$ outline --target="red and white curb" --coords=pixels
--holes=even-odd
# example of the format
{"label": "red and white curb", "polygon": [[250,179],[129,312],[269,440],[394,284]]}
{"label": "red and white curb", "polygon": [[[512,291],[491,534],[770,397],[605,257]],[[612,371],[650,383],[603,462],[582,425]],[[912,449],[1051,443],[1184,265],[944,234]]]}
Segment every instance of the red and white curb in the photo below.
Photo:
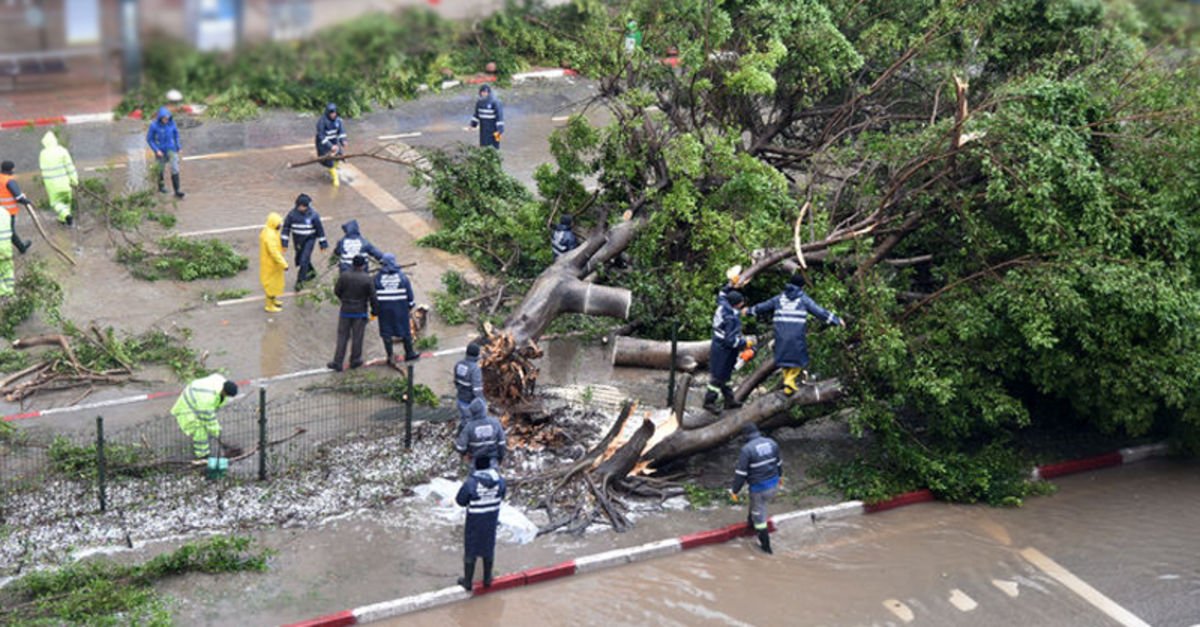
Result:
{"label": "red and white curb", "polygon": [[[437,607],[504,590],[648,560],[696,548],[755,535],[745,523],[737,523],[721,528],[688,534],[678,537],[580,557],[547,567],[529,569],[495,578],[490,588],[484,589],[478,581],[471,592],[456,586],[359,607],[288,625],[285,627],[337,627],[374,622]],[[857,500],[785,513],[769,518],[769,528],[773,533],[780,524],[790,528],[815,528],[820,522],[880,512],[912,504],[935,500],[930,490],[919,490],[894,497],[885,501],[869,504]],[[1122,449],[1105,455],[1036,467],[1032,474],[1036,478],[1048,478],[1141,461],[1167,454],[1169,449],[1164,443]]]}
{"label": "red and white curb", "polygon": [[[182,389],[147,393],[77,405],[57,407],[7,415],[0,417],[0,421],[7,422],[32,419],[53,415],[77,412],[131,404],[167,397],[175,396],[181,393]],[[263,385],[324,374],[334,374],[327,367],[321,367],[253,379],[235,381],[239,386],[256,385]],[[426,359],[455,354],[462,354],[465,350],[465,346],[420,353],[420,359]],[[365,366],[382,365],[385,361],[381,358],[366,362]]]}

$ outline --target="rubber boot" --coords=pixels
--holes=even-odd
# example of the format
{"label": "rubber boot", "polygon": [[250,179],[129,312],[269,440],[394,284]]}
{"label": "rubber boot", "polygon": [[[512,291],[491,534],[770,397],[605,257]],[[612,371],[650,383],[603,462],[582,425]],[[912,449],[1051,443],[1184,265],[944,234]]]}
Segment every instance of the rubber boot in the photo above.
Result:
{"label": "rubber boot", "polygon": [[802,369],[798,368],[783,368],[783,388],[785,395],[790,396],[798,390],[798,386],[797,379],[802,372]]}
{"label": "rubber boot", "polygon": [[332,185],[335,187],[339,187],[340,183],[338,171],[337,166],[329,168],[330,177],[331,175]]}
{"label": "rubber boot", "polygon": [[29,240],[22,240],[15,231],[15,216],[10,220],[13,226],[12,233],[10,240],[13,246],[17,249],[19,253],[24,254],[31,246],[32,242]]}
{"label": "rubber boot", "polygon": [[490,588],[492,583],[492,576],[494,559],[483,559],[483,566],[484,570],[483,575],[483,588]]}
{"label": "rubber boot", "polygon": [[727,384],[722,387],[722,392],[725,409],[737,409],[743,407],[743,404],[736,401],[732,390]]}
{"label": "rubber boot", "polygon": [[171,174],[172,185],[174,190],[174,194],[177,199],[183,199],[186,194],[180,190],[180,175],[176,173]]}
{"label": "rubber boot", "polygon": [[[464,577],[458,579],[458,584],[468,591],[472,590],[475,566],[475,562],[474,558],[469,560],[464,560]],[[490,579],[488,580],[488,585],[490,585]]]}
{"label": "rubber boot", "polygon": [[718,396],[718,392],[710,387],[706,392],[703,404],[703,408],[708,411],[715,414],[721,414],[721,409],[716,404]]}
{"label": "rubber boot", "polygon": [[770,544],[770,540],[769,531],[766,529],[757,530],[757,534],[761,550],[767,554],[773,554]]}
{"label": "rubber boot", "polygon": [[158,189],[159,193],[167,193],[167,189],[164,180],[165,168],[159,169],[158,184]]}

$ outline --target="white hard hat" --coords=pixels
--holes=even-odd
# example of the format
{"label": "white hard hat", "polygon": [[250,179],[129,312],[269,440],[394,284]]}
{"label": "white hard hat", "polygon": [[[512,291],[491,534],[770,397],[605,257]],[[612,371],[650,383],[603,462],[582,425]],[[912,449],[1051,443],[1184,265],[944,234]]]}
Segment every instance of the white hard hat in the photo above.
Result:
{"label": "white hard hat", "polygon": [[182,93],[178,89],[173,89],[167,92],[166,97],[167,101],[175,103],[181,102],[183,99]]}

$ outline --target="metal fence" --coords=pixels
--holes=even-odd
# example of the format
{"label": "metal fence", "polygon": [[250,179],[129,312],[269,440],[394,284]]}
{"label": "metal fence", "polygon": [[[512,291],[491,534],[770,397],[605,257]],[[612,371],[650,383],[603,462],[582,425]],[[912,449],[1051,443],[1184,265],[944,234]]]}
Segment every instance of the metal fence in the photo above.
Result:
{"label": "metal fence", "polygon": [[[358,436],[404,435],[408,447],[414,422],[443,422],[457,419],[457,410],[445,400],[436,408],[400,403],[386,397],[358,395],[341,391],[302,391],[273,399],[266,388],[258,388],[222,408],[218,414],[221,427],[219,454],[215,449],[212,456],[227,459],[226,478],[266,481],[310,466],[323,449]],[[0,497],[20,491],[38,489],[50,480],[69,479],[74,486],[85,485],[95,487],[97,508],[132,506],[119,486],[123,481],[166,473],[205,473],[206,466],[193,463],[191,439],[180,430],[173,415],[165,414],[119,429],[106,429],[102,416],[88,429],[33,435],[20,430],[0,440]]]}

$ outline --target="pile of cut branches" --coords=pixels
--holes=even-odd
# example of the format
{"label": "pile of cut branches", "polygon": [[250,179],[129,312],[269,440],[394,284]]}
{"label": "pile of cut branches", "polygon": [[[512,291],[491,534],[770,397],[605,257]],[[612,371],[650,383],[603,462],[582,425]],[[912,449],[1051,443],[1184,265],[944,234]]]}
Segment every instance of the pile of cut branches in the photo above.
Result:
{"label": "pile of cut branches", "polygon": [[517,413],[528,413],[528,404],[534,393],[539,369],[532,361],[543,356],[543,352],[533,340],[528,340],[523,346],[517,346],[512,334],[498,331],[489,323],[484,323],[484,337],[479,340],[482,348],[480,364],[483,374],[485,395],[489,402]]}

